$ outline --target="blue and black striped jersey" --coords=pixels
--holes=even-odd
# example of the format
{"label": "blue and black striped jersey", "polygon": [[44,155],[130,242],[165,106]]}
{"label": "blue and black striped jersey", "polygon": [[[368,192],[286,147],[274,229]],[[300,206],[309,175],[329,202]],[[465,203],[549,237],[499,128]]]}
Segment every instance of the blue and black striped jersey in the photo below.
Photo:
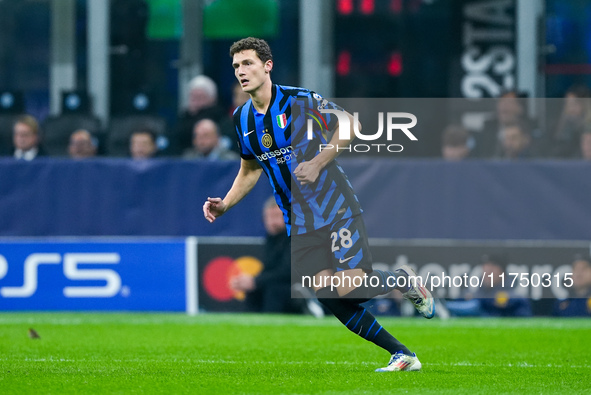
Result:
{"label": "blue and black striped jersey", "polygon": [[[274,191],[276,202],[282,210],[289,234],[302,234],[325,226],[345,218],[361,213],[360,205],[351,185],[340,165],[334,160],[321,171],[316,182],[308,185],[301,185],[292,173],[299,163],[310,160],[320,152],[320,144],[327,144],[327,136],[337,127],[337,116],[330,114],[320,114],[319,109],[342,109],[313,92],[302,88],[277,85],[273,85],[271,102],[265,115],[258,113],[250,100],[234,111],[234,122],[239,144],[241,157],[246,160],[257,160],[267,176]],[[312,119],[312,135],[309,137],[307,119]]]}

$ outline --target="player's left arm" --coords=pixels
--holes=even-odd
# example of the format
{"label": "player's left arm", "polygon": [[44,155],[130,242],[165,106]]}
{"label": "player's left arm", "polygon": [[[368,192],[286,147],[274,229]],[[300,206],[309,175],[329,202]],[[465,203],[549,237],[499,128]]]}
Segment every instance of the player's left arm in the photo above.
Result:
{"label": "player's left arm", "polygon": [[[354,140],[355,136],[353,129],[354,125],[354,119],[352,115],[348,113],[349,123],[351,129],[349,134],[350,138],[348,139],[340,139],[339,126],[337,126],[329,143],[323,148],[319,154],[309,161],[300,163],[293,172],[297,180],[303,184],[310,184],[315,182],[323,168],[335,159],[340,153],[343,147],[347,147]],[[358,131],[361,131],[361,125],[358,121]]]}

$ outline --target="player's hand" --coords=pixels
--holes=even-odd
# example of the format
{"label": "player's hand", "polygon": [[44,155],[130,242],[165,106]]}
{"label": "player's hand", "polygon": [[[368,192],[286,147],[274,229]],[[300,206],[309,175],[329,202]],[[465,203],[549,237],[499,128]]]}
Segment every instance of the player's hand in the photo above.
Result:
{"label": "player's hand", "polygon": [[304,162],[299,164],[294,171],[296,178],[302,185],[314,183],[318,178],[321,168],[312,161],[308,162]]}
{"label": "player's hand", "polygon": [[226,204],[225,204],[221,198],[212,198],[208,197],[207,201],[203,204],[203,211],[205,219],[212,223],[214,222],[216,218],[222,215],[226,212],[227,208]]}

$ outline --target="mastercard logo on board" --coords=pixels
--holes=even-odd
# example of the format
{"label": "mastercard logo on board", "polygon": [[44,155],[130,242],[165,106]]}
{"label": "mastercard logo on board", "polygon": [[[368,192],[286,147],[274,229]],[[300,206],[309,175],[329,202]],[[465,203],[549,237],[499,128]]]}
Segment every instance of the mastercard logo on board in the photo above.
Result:
{"label": "mastercard logo on board", "polygon": [[227,256],[221,256],[211,260],[206,265],[202,277],[202,281],[206,294],[217,301],[226,302],[234,299],[241,301],[245,299],[245,293],[241,291],[236,291],[230,288],[230,280],[234,277],[241,274],[248,274],[252,276],[256,276],[263,270],[263,263],[258,259],[251,256],[243,256],[235,259]]}

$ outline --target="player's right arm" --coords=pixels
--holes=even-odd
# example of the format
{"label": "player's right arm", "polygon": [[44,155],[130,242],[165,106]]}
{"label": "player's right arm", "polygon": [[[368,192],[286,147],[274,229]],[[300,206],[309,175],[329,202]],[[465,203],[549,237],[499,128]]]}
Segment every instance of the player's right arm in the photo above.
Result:
{"label": "player's right arm", "polygon": [[218,197],[214,198],[208,198],[203,207],[204,216],[210,223],[214,222],[216,218],[222,215],[235,205],[251,191],[256,184],[262,172],[262,169],[256,160],[249,160],[241,159],[241,164],[240,169],[235,179],[231,188],[223,199]]}

